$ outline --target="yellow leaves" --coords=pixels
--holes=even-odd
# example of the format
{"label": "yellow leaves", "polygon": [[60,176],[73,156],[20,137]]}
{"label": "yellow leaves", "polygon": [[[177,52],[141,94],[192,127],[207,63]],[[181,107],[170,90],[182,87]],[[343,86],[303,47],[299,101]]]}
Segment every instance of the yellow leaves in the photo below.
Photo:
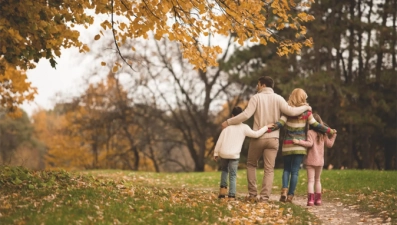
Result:
{"label": "yellow leaves", "polygon": [[167,3],[169,2],[165,3],[164,3],[160,5],[161,10],[164,14],[169,12],[170,8],[170,4]]}
{"label": "yellow leaves", "polygon": [[260,44],[265,45],[267,45],[267,42],[265,38],[260,38]]}
{"label": "yellow leaves", "polygon": [[156,40],[160,40],[162,38],[162,34],[160,33],[155,33],[154,37]]}
{"label": "yellow leaves", "polygon": [[27,81],[27,77],[25,71],[17,70],[9,64],[3,59],[0,58],[0,91],[1,97],[0,106],[9,110],[7,111],[15,116],[22,115],[17,106],[25,102],[32,101],[34,97],[37,93],[37,89],[31,86],[31,83]]}
{"label": "yellow leaves", "polygon": [[313,46],[313,42],[312,38],[308,38],[310,39],[306,39],[303,43],[304,45],[308,47],[312,47]]}
{"label": "yellow leaves", "polygon": [[295,23],[292,23],[288,25],[293,29],[297,30],[298,29]]}
{"label": "yellow leaves", "polygon": [[106,66],[106,62],[101,62],[101,66]]}
{"label": "yellow leaves", "polygon": [[278,41],[272,36],[271,35],[268,39],[270,42],[275,43]]}
{"label": "yellow leaves", "polygon": [[100,24],[101,27],[106,30],[108,27],[110,30],[111,26],[111,23],[107,20],[106,20]]}
{"label": "yellow leaves", "polygon": [[298,14],[298,18],[303,21],[306,22],[314,20],[314,16],[312,15],[310,15],[304,12]]}
{"label": "yellow leaves", "polygon": [[80,53],[85,52],[89,52],[90,50],[88,46],[89,45],[84,44],[80,49],[79,51]]}
{"label": "yellow leaves", "polygon": [[277,30],[281,30],[284,29],[285,26],[284,23],[280,23],[277,27]]}
{"label": "yellow leaves", "polygon": [[[266,40],[262,38],[263,34],[267,38],[269,38],[268,31],[267,16],[264,12],[276,14],[281,20],[274,28],[278,30],[284,29],[290,22],[293,18],[288,13],[292,7],[298,7],[296,3],[292,0],[279,0],[267,1],[270,7],[260,0],[241,1],[237,5],[235,1],[228,1],[221,4],[213,2],[195,0],[178,2],[177,8],[174,1],[168,0],[163,0],[159,5],[157,1],[151,2],[135,2],[127,3],[131,11],[126,10],[124,5],[115,2],[114,8],[116,15],[123,15],[131,21],[130,24],[124,24],[120,21],[120,25],[116,27],[116,40],[122,43],[129,37],[137,38],[141,37],[147,39],[148,33],[154,31],[154,39],[159,40],[166,36],[169,40],[181,43],[184,57],[188,59],[197,68],[205,69],[208,66],[216,66],[216,54],[207,50],[197,52],[197,48],[201,49],[204,45],[195,43],[200,37],[219,34],[222,35],[236,34],[235,41],[242,45],[248,40],[265,44],[269,41],[275,43],[279,43],[273,38]],[[101,24],[103,29],[110,29],[111,25],[108,20]],[[292,28],[296,29],[297,25],[293,25]],[[307,13],[306,19],[310,18]]]}
{"label": "yellow leaves", "polygon": [[94,40],[99,40],[100,39],[100,35],[98,33],[96,36],[95,34]]}

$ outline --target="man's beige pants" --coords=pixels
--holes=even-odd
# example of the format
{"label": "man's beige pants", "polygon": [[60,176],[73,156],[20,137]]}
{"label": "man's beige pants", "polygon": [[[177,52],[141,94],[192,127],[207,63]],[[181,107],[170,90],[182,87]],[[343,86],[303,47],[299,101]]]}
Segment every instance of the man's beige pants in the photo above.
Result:
{"label": "man's beige pants", "polygon": [[274,176],[274,171],[275,161],[277,153],[279,146],[279,138],[264,138],[262,139],[251,139],[248,152],[247,165],[247,171],[248,189],[249,195],[253,197],[257,195],[256,172],[257,167],[259,159],[263,156],[264,164],[264,173],[262,183],[262,188],[260,192],[260,198],[263,200],[268,200],[271,194]]}

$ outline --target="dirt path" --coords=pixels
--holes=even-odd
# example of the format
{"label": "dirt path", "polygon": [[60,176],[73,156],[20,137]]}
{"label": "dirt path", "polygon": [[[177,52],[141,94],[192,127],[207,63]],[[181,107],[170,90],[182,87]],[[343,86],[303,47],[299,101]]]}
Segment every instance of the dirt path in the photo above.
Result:
{"label": "dirt path", "polygon": [[[389,223],[382,223],[382,219],[373,217],[368,214],[363,213],[358,211],[355,207],[351,207],[343,205],[338,199],[333,200],[332,202],[324,201],[322,206],[312,206],[310,207],[306,206],[307,200],[305,197],[301,197],[297,196],[299,197],[294,198],[294,204],[295,204],[308,209],[309,212],[316,216],[321,220],[323,225],[332,225],[355,224],[360,224],[364,225],[369,224],[373,225],[378,224],[391,224]],[[279,196],[273,194],[270,199],[270,200],[274,201],[278,201]]]}

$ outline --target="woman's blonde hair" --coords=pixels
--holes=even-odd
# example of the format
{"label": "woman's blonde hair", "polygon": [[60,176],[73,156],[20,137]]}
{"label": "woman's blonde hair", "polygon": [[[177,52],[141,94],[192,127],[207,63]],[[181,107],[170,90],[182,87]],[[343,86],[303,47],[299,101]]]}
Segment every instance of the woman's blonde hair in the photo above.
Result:
{"label": "woman's blonde hair", "polygon": [[307,104],[306,100],[308,96],[304,90],[300,88],[295,88],[291,93],[289,97],[288,104],[291,106],[298,107],[303,105],[307,105]]}

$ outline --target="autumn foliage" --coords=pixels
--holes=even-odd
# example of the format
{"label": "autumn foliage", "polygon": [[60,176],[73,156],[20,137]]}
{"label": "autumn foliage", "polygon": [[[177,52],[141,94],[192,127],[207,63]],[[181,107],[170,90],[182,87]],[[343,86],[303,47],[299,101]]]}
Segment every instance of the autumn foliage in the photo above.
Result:
{"label": "autumn foliage", "polygon": [[[217,66],[216,58],[223,50],[217,45],[209,46],[201,43],[200,38],[206,36],[222,35],[226,36],[231,35],[235,36],[235,41],[242,45],[247,41],[259,43],[266,45],[268,42],[277,43],[279,55],[287,55],[291,53],[299,53],[303,45],[312,46],[312,39],[306,37],[306,27],[301,24],[313,20],[313,16],[304,12],[296,13],[296,11],[308,9],[313,1],[304,1],[298,4],[293,1],[282,0],[266,1],[259,0],[239,1],[202,1],[198,0],[180,1],[171,0],[161,1],[156,0],[136,1],[112,1],[107,5],[97,5],[96,13],[108,13],[110,8],[111,15],[115,14],[121,20],[116,20],[113,16],[100,25],[105,29],[112,29],[117,45],[125,43],[127,40],[142,37],[147,39],[152,32],[155,39],[167,38],[172,41],[179,42],[185,57],[198,68],[204,69],[208,66]],[[287,39],[283,40],[277,36],[277,31],[288,27],[296,31],[296,39],[292,40]],[[94,39],[100,39],[99,35]]]}
{"label": "autumn foliage", "polygon": [[52,67],[56,67],[56,57],[61,57],[61,48],[79,47],[83,52],[89,50],[87,46],[82,44],[79,40],[79,32],[73,29],[74,26],[80,24],[87,25],[92,24],[93,18],[85,14],[86,4],[87,1],[61,1],[57,0],[43,1],[24,0],[20,1],[1,1],[0,6],[1,15],[0,22],[0,89],[1,99],[0,106],[13,109],[24,101],[32,101],[37,90],[26,80],[25,70],[35,68],[35,64],[42,58],[48,59]]}
{"label": "autumn foliage", "polygon": [[[209,1],[191,0],[187,1],[163,0],[125,1],[113,0],[109,1],[103,0],[68,0],[64,1],[56,0],[43,1],[23,0],[21,1],[1,1],[0,6],[1,15],[0,22],[0,74],[10,74],[6,81],[1,81],[2,88],[1,93],[13,92],[15,93],[2,98],[1,106],[10,108],[14,104],[18,105],[24,100],[31,101],[36,90],[24,79],[23,71],[34,68],[36,63],[43,58],[48,59],[52,67],[56,67],[56,58],[60,57],[62,48],[78,47],[82,53],[89,51],[89,47],[79,40],[80,33],[76,28],[77,24],[87,27],[94,23],[93,13],[109,15],[109,18],[100,24],[104,30],[110,29],[113,34],[115,44],[123,60],[131,66],[133,62],[123,57],[119,50],[119,46],[132,39],[153,37],[158,40],[165,38],[179,43],[185,57],[197,68],[205,69],[209,66],[217,66],[217,56],[223,51],[219,45],[205,45],[200,42],[200,38],[207,36],[224,35],[233,35],[235,41],[242,45],[248,40],[266,45],[269,41],[275,43],[279,46],[278,55],[286,55],[292,53],[299,53],[303,45],[312,46],[311,38],[306,37],[306,28],[302,23],[313,20],[314,17],[303,12],[314,0],[297,3],[293,1],[281,0],[265,1],[259,0],[237,1]],[[283,39],[277,36],[277,31],[288,27],[296,31],[296,36],[295,40]],[[103,33],[102,31],[93,39],[98,40]],[[19,84],[11,87],[7,83]],[[14,91],[25,94],[18,95]],[[131,51],[136,50],[133,46]]]}

